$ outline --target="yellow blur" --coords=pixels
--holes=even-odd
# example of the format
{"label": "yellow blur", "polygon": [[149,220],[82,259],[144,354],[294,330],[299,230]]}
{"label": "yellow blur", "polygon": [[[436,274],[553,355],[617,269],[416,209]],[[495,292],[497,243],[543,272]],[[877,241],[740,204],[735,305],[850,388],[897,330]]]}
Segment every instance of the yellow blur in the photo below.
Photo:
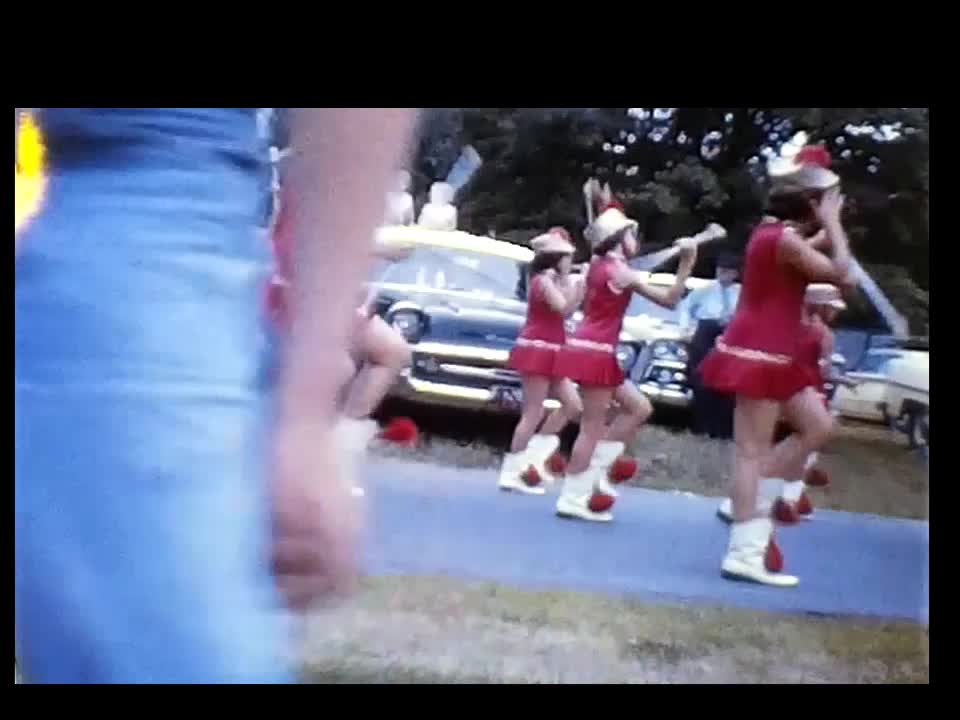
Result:
{"label": "yellow blur", "polygon": [[24,227],[26,223],[38,213],[42,205],[46,185],[45,168],[45,150],[40,130],[31,114],[25,113],[21,119],[18,133],[17,152],[17,161],[15,165],[15,234]]}

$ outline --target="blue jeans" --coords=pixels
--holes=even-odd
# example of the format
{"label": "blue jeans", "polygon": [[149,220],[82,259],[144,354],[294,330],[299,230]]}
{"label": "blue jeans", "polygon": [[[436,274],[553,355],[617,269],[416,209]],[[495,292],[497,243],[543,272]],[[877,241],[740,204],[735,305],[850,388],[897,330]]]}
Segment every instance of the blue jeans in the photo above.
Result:
{"label": "blue jeans", "polygon": [[176,683],[283,682],[291,679],[291,627],[269,574],[269,500],[264,472],[266,396],[261,377],[264,352],[259,296],[268,267],[269,249],[255,229],[260,183],[254,115],[217,109],[144,110],[134,138],[84,154],[82,125],[98,118],[80,115],[65,135],[51,122],[51,172],[45,209],[26,230],[16,270],[15,330],[15,599],[17,652],[28,682],[172,682]]}

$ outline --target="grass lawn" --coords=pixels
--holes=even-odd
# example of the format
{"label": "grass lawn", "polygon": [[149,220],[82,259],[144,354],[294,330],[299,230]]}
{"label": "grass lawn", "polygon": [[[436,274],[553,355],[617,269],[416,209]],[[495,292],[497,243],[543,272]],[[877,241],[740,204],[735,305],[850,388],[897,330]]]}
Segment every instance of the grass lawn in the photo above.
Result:
{"label": "grass lawn", "polygon": [[[926,461],[907,449],[905,438],[883,427],[843,421],[836,435],[821,455],[821,464],[831,476],[831,488],[810,492],[816,507],[915,519],[928,519],[928,473]],[[691,492],[702,495],[722,497],[728,492],[731,463],[731,443],[697,436],[684,430],[653,424],[642,429],[630,448],[641,466],[632,484],[640,487]],[[424,431],[420,448],[413,453],[415,459],[443,466],[498,468],[513,427],[512,421],[439,414],[424,416],[417,414],[416,419]],[[378,455],[411,459],[411,450],[381,444],[372,450]]]}
{"label": "grass lawn", "polygon": [[366,578],[358,595],[346,605],[314,614],[306,624],[304,647],[304,682],[386,683],[928,683],[928,630],[918,625],[843,619],[824,619],[727,609],[653,606],[622,599],[578,593],[522,591],[490,583],[470,583],[444,578],[404,578]]}

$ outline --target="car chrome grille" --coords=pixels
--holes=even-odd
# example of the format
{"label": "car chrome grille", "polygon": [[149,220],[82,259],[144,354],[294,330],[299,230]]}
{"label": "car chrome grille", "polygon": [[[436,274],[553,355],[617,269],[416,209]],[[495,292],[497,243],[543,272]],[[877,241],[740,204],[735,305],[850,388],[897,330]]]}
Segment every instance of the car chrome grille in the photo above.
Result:
{"label": "car chrome grille", "polygon": [[516,372],[492,361],[475,358],[446,357],[414,352],[412,372],[414,377],[433,382],[477,388],[489,388],[495,385],[520,385],[520,377]]}

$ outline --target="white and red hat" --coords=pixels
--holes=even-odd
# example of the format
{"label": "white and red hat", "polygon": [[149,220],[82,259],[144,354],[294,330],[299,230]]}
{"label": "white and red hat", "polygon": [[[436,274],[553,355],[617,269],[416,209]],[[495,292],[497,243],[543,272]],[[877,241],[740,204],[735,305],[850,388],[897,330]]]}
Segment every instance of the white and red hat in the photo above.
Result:
{"label": "white and red hat", "polygon": [[636,232],[639,224],[625,215],[619,208],[612,206],[602,212],[583,233],[592,246],[596,247],[617,233],[627,228],[633,228]]}
{"label": "white and red hat", "polygon": [[806,145],[798,149],[789,143],[784,145],[780,156],[771,159],[767,169],[768,175],[776,185],[795,188],[799,190],[826,190],[836,186],[841,182],[839,176],[831,170],[832,159],[828,150],[821,145]]}
{"label": "white and red hat", "polygon": [[531,239],[530,244],[535,253],[543,253],[574,254],[575,248],[570,239],[569,233],[562,227],[551,228],[548,232]]}

